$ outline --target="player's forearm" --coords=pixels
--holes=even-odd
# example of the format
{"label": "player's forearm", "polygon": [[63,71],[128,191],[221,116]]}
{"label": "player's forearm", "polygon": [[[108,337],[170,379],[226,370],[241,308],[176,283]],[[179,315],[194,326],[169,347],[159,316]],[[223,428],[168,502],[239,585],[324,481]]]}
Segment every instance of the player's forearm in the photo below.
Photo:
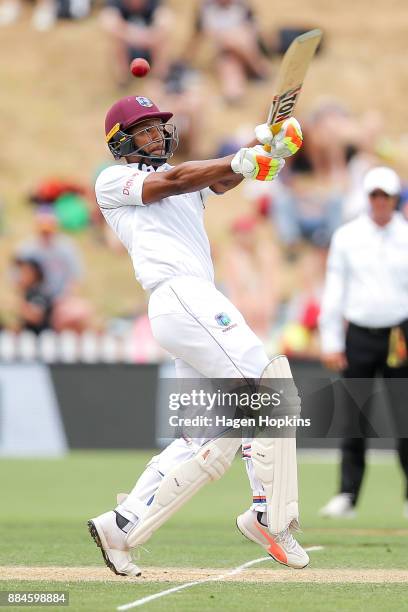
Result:
{"label": "player's forearm", "polygon": [[147,204],[155,202],[167,197],[198,191],[219,182],[238,177],[233,171],[231,167],[231,163],[233,156],[228,156],[220,159],[188,162],[183,163],[166,172],[153,174],[146,178],[143,187],[143,203]]}
{"label": "player's forearm", "polygon": [[182,189],[193,190],[203,189],[218,181],[236,179],[237,175],[233,171],[231,167],[231,163],[233,155],[219,159],[209,160],[194,162],[186,162],[175,168],[170,172],[175,174],[170,178],[179,183]]}

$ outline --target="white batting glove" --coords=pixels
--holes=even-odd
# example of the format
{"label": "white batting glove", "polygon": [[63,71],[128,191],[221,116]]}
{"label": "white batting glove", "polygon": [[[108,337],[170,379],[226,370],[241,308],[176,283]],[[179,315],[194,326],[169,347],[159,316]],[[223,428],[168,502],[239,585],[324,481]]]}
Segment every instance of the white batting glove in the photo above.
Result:
{"label": "white batting glove", "polygon": [[263,147],[259,145],[251,148],[243,148],[238,151],[231,162],[231,169],[237,174],[242,174],[244,178],[265,181],[273,181],[285,165],[284,159],[273,158],[270,154],[266,153]]}
{"label": "white batting glove", "polygon": [[266,123],[256,126],[255,131],[255,135],[258,141],[262,144],[271,147],[270,155],[280,158],[286,158],[296,153],[301,148],[303,141],[303,137],[300,125],[296,119],[292,117],[284,121],[278,133],[274,136],[269,125]]}

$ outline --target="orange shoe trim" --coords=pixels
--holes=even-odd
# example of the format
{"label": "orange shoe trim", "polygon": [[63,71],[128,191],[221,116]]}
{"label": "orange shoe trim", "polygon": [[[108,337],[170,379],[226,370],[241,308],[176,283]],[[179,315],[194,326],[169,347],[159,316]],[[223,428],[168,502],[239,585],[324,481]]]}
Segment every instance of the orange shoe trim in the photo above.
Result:
{"label": "orange shoe trim", "polygon": [[255,525],[258,530],[264,537],[270,545],[267,550],[269,554],[273,556],[276,560],[282,563],[287,564],[287,558],[286,554],[282,548],[277,544],[272,535],[263,529],[256,520]]}

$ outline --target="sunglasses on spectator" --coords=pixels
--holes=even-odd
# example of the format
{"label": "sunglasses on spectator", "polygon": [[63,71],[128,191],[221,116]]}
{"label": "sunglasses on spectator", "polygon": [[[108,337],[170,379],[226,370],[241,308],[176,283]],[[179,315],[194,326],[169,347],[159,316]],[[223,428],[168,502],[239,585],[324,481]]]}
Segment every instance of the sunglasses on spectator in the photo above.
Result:
{"label": "sunglasses on spectator", "polygon": [[394,197],[389,194],[379,189],[377,189],[373,191],[368,195],[372,198],[380,197],[384,197],[389,198]]}

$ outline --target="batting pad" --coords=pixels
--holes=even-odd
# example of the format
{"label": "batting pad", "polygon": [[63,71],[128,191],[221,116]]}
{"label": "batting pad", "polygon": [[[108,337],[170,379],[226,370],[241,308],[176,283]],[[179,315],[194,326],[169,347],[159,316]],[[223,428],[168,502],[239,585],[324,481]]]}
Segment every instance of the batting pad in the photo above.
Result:
{"label": "batting pad", "polygon": [[130,549],[146,542],[157,529],[166,521],[198,491],[208,482],[219,479],[229,468],[241,443],[241,439],[231,438],[218,438],[203,445],[194,457],[182,463],[166,474],[158,488],[153,501],[141,523],[127,534],[127,544]]}
{"label": "batting pad", "polygon": [[[269,531],[273,534],[277,534],[290,526],[295,529],[299,527],[297,468],[296,447],[296,440],[293,430],[287,437],[273,438],[255,438],[252,443],[252,460],[255,474],[263,485],[267,502],[267,519]],[[289,398],[284,407],[285,412],[291,416],[299,416],[300,410],[300,402],[293,380],[288,360],[285,356],[278,356],[267,365],[262,376],[261,384],[267,386],[267,379],[292,379],[288,384],[283,386]]]}

